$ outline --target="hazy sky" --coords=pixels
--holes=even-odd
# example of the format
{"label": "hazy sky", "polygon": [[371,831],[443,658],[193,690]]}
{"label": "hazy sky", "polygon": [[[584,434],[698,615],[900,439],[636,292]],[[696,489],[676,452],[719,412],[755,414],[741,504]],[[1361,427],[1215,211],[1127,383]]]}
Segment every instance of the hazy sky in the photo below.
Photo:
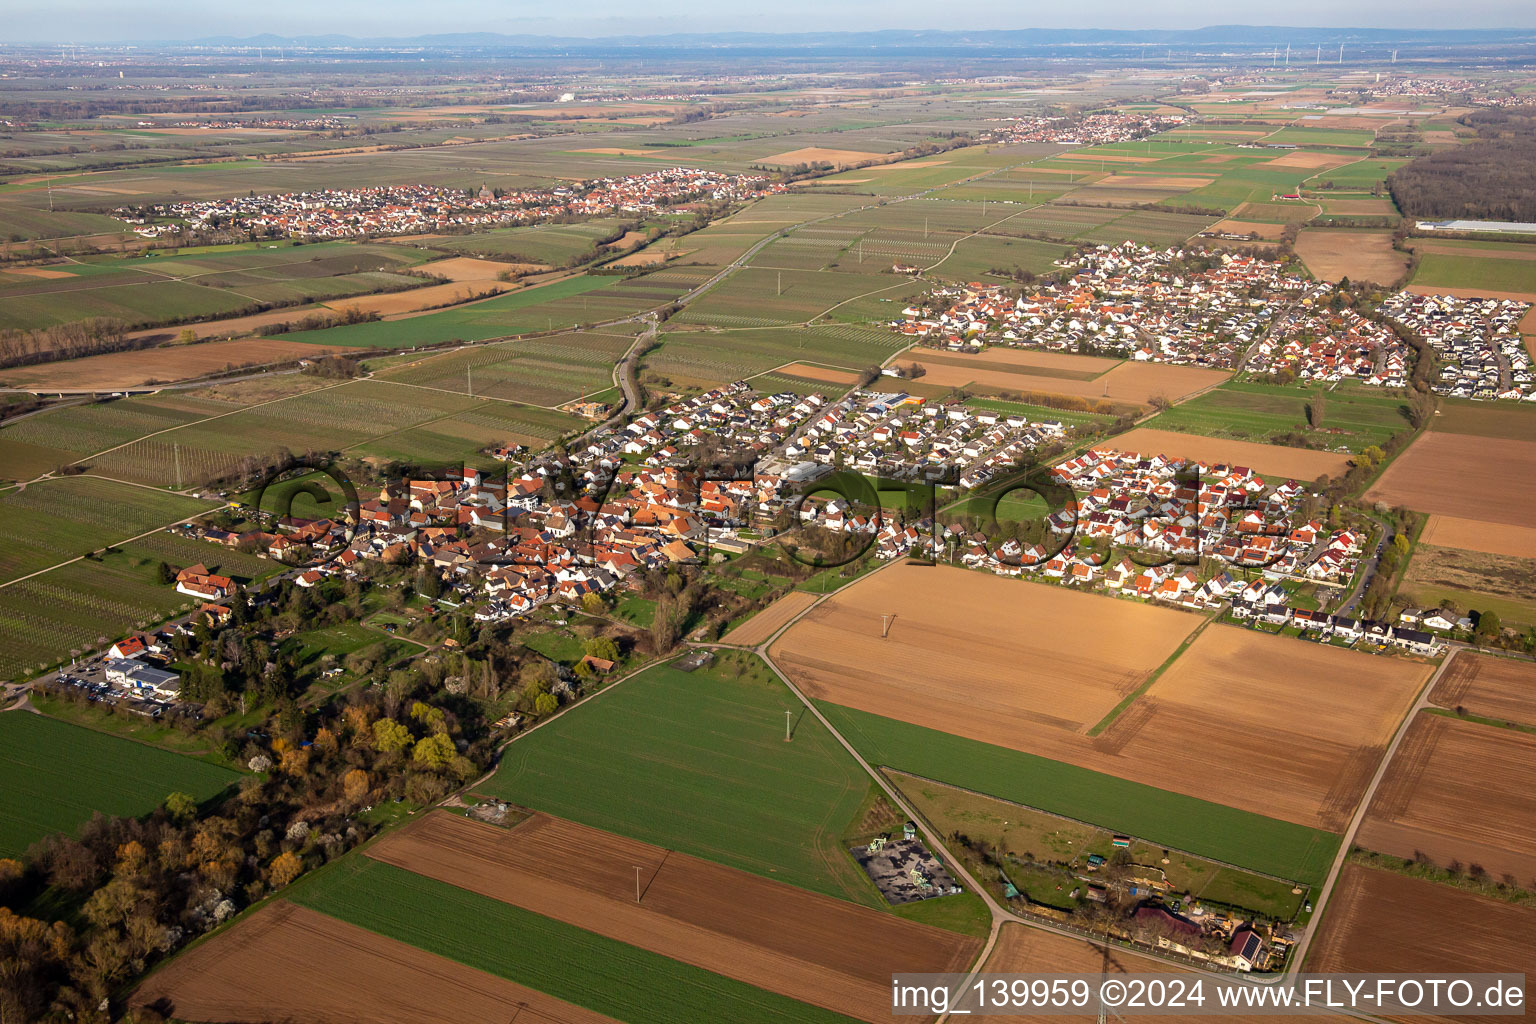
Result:
{"label": "hazy sky", "polygon": [[268,32],[288,36],[334,33],[372,37],[475,31],[538,35],[597,36],[680,32],[862,30],[874,28],[1189,28],[1221,24],[1435,28],[1536,27],[1536,3],[1526,0],[1316,0],[1259,3],[1254,0],[1087,0],[1077,3],[1024,3],[1019,0],[970,0],[962,10],[933,0],[780,0],[753,3],[686,0],[596,0],[567,4],[526,0],[262,0],[4,0],[0,41],[91,41],[185,39],[217,35],[249,36]]}

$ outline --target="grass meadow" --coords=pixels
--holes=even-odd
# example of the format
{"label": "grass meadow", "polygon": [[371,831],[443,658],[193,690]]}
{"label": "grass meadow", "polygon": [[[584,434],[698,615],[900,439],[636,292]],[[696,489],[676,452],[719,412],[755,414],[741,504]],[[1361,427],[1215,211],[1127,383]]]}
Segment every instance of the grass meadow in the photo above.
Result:
{"label": "grass meadow", "polygon": [[30,844],[53,832],[72,832],[98,811],[109,816],[138,816],[155,808],[172,792],[185,792],[199,799],[209,798],[239,777],[235,772],[186,756],[24,712],[0,713],[0,856],[20,856]]}

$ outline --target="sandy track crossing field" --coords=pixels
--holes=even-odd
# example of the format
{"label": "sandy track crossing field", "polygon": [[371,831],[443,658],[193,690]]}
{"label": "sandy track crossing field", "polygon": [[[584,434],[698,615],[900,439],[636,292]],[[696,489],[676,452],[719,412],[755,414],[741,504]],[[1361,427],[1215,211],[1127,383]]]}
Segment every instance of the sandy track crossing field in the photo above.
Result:
{"label": "sandy track crossing field", "polygon": [[1409,859],[1421,851],[1442,868],[1455,860],[1465,865],[1480,864],[1496,881],[1508,873],[1522,886],[1536,887],[1536,736],[1513,730],[1423,713],[1412,724],[1383,779],[1356,839],[1359,844],[1369,849]]}
{"label": "sandy track crossing field", "polygon": [[[986,742],[1026,749],[1023,738],[1042,730],[1070,735],[1093,725],[1146,678],[1200,622],[1196,616],[948,567],[905,564],[886,569],[837,594],[791,628],[771,649],[772,658],[814,697]],[[882,615],[894,614],[888,638],[881,638]]]}
{"label": "sandy track crossing field", "polygon": [[[981,945],[976,939],[920,924],[539,813],[509,831],[444,813],[435,813],[373,845],[369,857],[763,988],[869,1021],[888,1018],[890,974],[894,971],[958,971],[967,966]],[[636,866],[640,866],[642,901],[635,903]]]}
{"label": "sandy track crossing field", "polygon": [[1437,683],[1430,696],[1435,705],[1449,709],[1464,707],[1469,714],[1536,726],[1536,664],[1477,654],[1462,649]]}
{"label": "sandy track crossing field", "polygon": [[[1309,972],[1396,973],[1422,972],[1438,976],[1450,973],[1492,971],[1536,974],[1536,945],[1529,941],[1536,928],[1536,910],[1489,899],[1438,884],[1356,864],[1346,864],[1304,969]],[[1440,1020],[1492,1024],[1514,1018],[1497,1016],[1418,1017],[1404,1019],[1416,1021]]]}
{"label": "sandy track crossing field", "polygon": [[1389,466],[1365,496],[1366,501],[1382,501],[1424,512],[1519,526],[1536,526],[1536,442],[1429,431],[1422,435]]}
{"label": "sandy track crossing field", "polygon": [[177,1020],[251,1024],[280,1020],[307,1021],[319,1024],[434,1024],[443,1020],[504,1021],[522,1003],[517,1019],[532,1024],[614,1024],[608,1017],[305,908],[281,901],[267,906],[226,933],[186,953],[148,979],[131,997],[134,1006],[149,1006],[165,999]]}
{"label": "sandy track crossing field", "polygon": [[782,597],[721,638],[722,643],[746,646],[755,646],[769,639],[779,628],[816,602],[818,596],[807,592],[795,591]]}

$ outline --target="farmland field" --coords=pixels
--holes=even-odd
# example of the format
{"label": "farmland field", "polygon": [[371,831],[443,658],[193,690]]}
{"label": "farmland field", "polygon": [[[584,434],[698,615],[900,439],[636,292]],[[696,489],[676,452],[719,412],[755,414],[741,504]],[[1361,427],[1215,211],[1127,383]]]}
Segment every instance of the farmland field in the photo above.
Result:
{"label": "farmland field", "polygon": [[1225,371],[1154,363],[1121,362],[1089,381],[1030,373],[1027,366],[1012,364],[1003,350],[989,350],[979,355],[945,355],[938,359],[928,359],[925,352],[913,352],[914,360],[926,368],[923,383],[945,387],[968,387],[998,394],[1039,392],[1144,404],[1157,395],[1177,400],[1202,389],[1218,385],[1229,377]]}
{"label": "farmland field", "polygon": [[364,857],[353,856],[299,885],[288,898],[309,908],[631,1024],[691,1024],[703,1020],[728,1020],[751,1024],[820,1024],[849,1018],[530,912],[518,907]]}
{"label": "farmland field", "polygon": [[1509,440],[1430,431],[1422,435],[1388,467],[1365,496],[1367,501],[1383,501],[1426,512],[1519,526],[1536,525],[1536,442]]}
{"label": "farmland field", "polygon": [[1341,454],[1240,441],[1202,437],[1194,434],[1139,427],[1105,442],[1105,447],[1151,455],[1156,454],[1197,460],[1208,465],[1219,463],[1254,468],[1257,472],[1311,482],[1323,475],[1337,475],[1348,469],[1349,457]]}
{"label": "farmland field", "polygon": [[1446,400],[1437,413],[1432,428],[1435,432],[1460,434],[1520,441],[1536,441],[1536,410],[1507,402],[1476,402],[1465,400]]}
{"label": "farmland field", "polygon": [[1420,714],[1412,723],[1386,773],[1358,833],[1358,845],[1408,860],[1422,854],[1442,868],[1454,861],[1478,865],[1495,878],[1513,879],[1522,886],[1536,889],[1536,735],[1432,714]]}
{"label": "farmland field", "polygon": [[722,643],[746,646],[755,646],[768,640],[779,628],[816,602],[816,596],[807,592],[794,591],[781,598],[759,612],[721,638]]}
{"label": "farmland field", "polygon": [[1420,540],[1398,590],[1405,600],[1420,601],[1425,608],[1454,603],[1457,607],[1496,612],[1506,625],[1536,625],[1536,558],[1512,556],[1434,546]]}
{"label": "farmland field", "polygon": [[1340,841],[1337,835],[1108,775],[1047,758],[820,701],[817,706],[860,753],[873,764],[1009,800],[1215,860],[1312,885],[1321,884]]}
{"label": "farmland field", "polygon": [[807,328],[791,327],[718,331],[680,331],[665,333],[661,345],[644,356],[642,366],[680,382],[708,385],[730,382],[805,359],[856,372],[872,364],[880,364],[908,343],[904,336],[882,329],[846,324]]}
{"label": "farmland field", "polygon": [[1342,388],[1324,393],[1322,388],[1299,387],[1281,388],[1244,382],[1232,382],[1200,395],[1161,414],[1148,425],[1161,430],[1177,430],[1209,436],[1262,442],[1277,434],[1308,431],[1307,407],[1322,399],[1322,432],[1312,435],[1330,447],[1341,445],[1357,450],[1371,444],[1379,445],[1394,433],[1409,426],[1400,399],[1359,388]]}
{"label": "farmland field", "polygon": [[1455,660],[1446,670],[1431,693],[1431,701],[1445,709],[1464,708],[1468,714],[1536,726],[1536,668],[1526,662],[1484,655],[1462,649],[1455,656]]}
{"label": "farmland field", "polygon": [[[1343,830],[1393,734],[1430,671],[1430,667],[1218,624],[1207,629],[1159,677],[1143,698],[1124,712],[1099,738],[1101,748],[1118,748],[1102,769],[1173,789],[1197,779],[1196,788],[1182,791],[1330,831]],[[1120,758],[1137,767],[1129,771],[1111,765]],[[1252,681],[1252,685],[1233,685],[1239,679]]]}
{"label": "farmland field", "polygon": [[[1536,975],[1536,947],[1525,939],[1536,929],[1536,909],[1520,907],[1431,882],[1356,864],[1346,864],[1305,966],[1306,971],[1380,973],[1507,971]],[[1496,1024],[1505,1017],[1485,1016],[1426,1017],[1420,1019]]]}
{"label": "farmland field", "polygon": [[49,479],[18,490],[0,491],[0,584],[13,579],[209,510],[213,505],[206,501],[88,477]]}
{"label": "farmland field", "polygon": [[[369,857],[747,983],[857,1017],[883,1020],[890,971],[960,971],[974,957],[979,941],[604,832],[539,814],[506,830],[439,811],[369,848]],[[643,898],[635,901],[637,866]]]}
{"label": "farmland field", "polygon": [[1415,289],[1469,290],[1481,294],[1521,296],[1527,301],[1536,301],[1536,260],[1526,259],[1522,253],[1505,256],[1486,256],[1469,249],[1453,255],[1441,252],[1427,252],[1421,257],[1418,269],[1411,282]]}
{"label": "farmland field", "polygon": [[[950,568],[905,565],[888,569],[825,602],[775,643],[771,655],[813,698],[1070,763],[1090,770],[1326,830],[1342,829],[1392,732],[1427,673],[1427,668],[1220,626],[1210,627],[1165,669],[1146,694],[1109,722],[1109,715],[1169,658],[1200,620],[1185,613]],[[1228,692],[1239,677],[1266,680],[1262,690]],[[1358,681],[1345,691],[1328,683],[1339,674]],[[1079,623],[1093,621],[1097,644],[1083,635]],[[1239,752],[1226,737],[1238,734],[1251,740]],[[880,637],[882,616],[893,613],[888,637]],[[1311,732],[1298,732],[1292,723],[1305,720]]]}
{"label": "farmland field", "polygon": [[[830,598],[781,637],[770,651],[772,658],[813,697],[1002,745],[1017,746],[1029,731],[1078,732],[1099,721],[1166,659],[1201,620],[1181,612],[1022,583],[997,576],[942,566],[894,565]],[[1114,643],[1084,644],[1077,625],[1091,619],[1101,636],[1120,638]],[[881,636],[884,615],[893,615],[888,636]]]}
{"label": "farmland field", "polygon": [[498,398],[551,406],[611,386],[611,371],[634,340],[632,335],[580,332],[547,339],[535,339],[469,348],[451,353],[426,356],[411,362],[395,364],[377,375],[386,380],[459,392],[472,387],[474,395],[484,398]]}
{"label": "farmland field", "polygon": [[94,256],[48,268],[49,277],[0,275],[0,328],[35,329],[92,316],[114,317],[132,325],[188,318],[216,317],[270,303],[286,304],[356,295],[383,289],[416,288],[427,283],[400,273],[427,258],[411,250],[388,246],[330,242],[313,245],[221,246],[184,255]]}
{"label": "farmland field", "polygon": [[1354,282],[1373,282],[1389,286],[1404,276],[1409,256],[1392,248],[1392,234],[1388,231],[1360,231],[1314,228],[1299,232],[1295,245],[1296,253],[1316,278],[1337,282],[1343,276]]}
{"label": "farmland field", "polygon": [[232,368],[288,362],[330,354],[338,349],[298,341],[258,338],[204,342],[194,345],[172,345],[5,369],[0,378],[12,385],[43,389],[50,388],[114,390],[139,387],[153,382],[194,378]]}
{"label": "farmland field", "polygon": [[378,1024],[416,1024],[448,1015],[460,1020],[491,1020],[505,1014],[507,1006],[518,1005],[531,1020],[552,1024],[607,1024],[613,1019],[518,984],[288,902],[273,902],[237,924],[232,930],[186,952],[148,978],[129,999],[133,1006],[167,1005],[178,1020],[230,1024],[276,1020],[345,1020],[357,1015]]}
{"label": "farmland field", "polygon": [[669,666],[656,667],[577,707],[510,746],[484,792],[607,831],[673,849],[837,897],[876,906],[879,896],[837,840],[868,791],[869,780],[819,723],[804,717],[795,726],[794,742],[784,743],[785,711],[797,711],[795,699],[754,656],[724,654],[717,666],[687,674]]}
{"label": "farmland field", "polygon": [[21,711],[0,714],[0,856],[19,857],[30,844],[53,832],[72,832],[98,811],[106,815],[137,816],[152,810],[173,792],[185,792],[199,799],[208,798],[239,778],[236,773],[207,762]]}

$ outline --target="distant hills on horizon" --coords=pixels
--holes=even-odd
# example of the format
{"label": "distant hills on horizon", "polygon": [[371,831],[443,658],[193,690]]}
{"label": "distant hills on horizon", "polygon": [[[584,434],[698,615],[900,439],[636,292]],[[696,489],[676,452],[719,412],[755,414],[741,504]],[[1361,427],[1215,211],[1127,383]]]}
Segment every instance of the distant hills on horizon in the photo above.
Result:
{"label": "distant hills on horizon", "polygon": [[687,33],[589,37],[518,35],[489,32],[446,33],[398,37],[359,37],[337,34],[286,36],[270,33],[244,37],[215,36],[186,40],[138,41],[132,45],[234,48],[369,49],[485,50],[536,52],[628,51],[635,52],[745,53],[906,55],[915,52],[1025,52],[1079,48],[1181,46],[1257,48],[1357,45],[1414,47],[1421,57],[1425,48],[1485,45],[1503,47],[1536,44],[1536,28],[1468,29],[1348,28],[1223,25],[1192,29],[1131,29],[885,30],[865,32],[758,33],[754,32]]}

